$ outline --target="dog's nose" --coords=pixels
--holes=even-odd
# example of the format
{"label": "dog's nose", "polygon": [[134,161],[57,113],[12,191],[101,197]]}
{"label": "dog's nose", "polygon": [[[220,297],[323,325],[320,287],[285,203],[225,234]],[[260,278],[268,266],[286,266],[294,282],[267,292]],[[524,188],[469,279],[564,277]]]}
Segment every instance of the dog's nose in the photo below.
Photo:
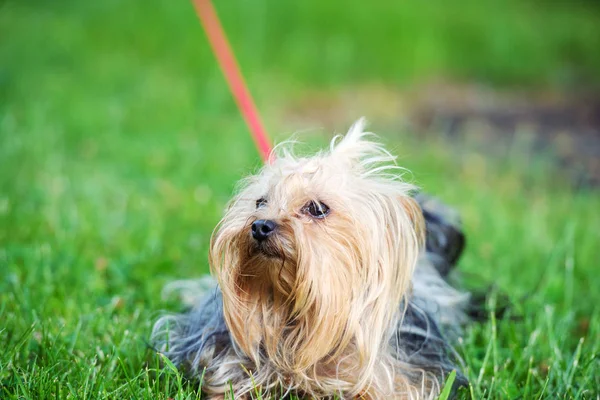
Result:
{"label": "dog's nose", "polygon": [[260,219],[262,220],[256,220],[252,225],[251,229],[253,238],[260,242],[268,238],[276,228],[276,224],[271,220],[266,220]]}

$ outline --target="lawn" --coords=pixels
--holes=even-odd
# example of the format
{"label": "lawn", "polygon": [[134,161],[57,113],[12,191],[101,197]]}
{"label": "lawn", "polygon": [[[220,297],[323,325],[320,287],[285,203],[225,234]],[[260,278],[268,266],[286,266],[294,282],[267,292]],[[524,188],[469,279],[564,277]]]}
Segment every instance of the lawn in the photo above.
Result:
{"label": "lawn", "polygon": [[[197,277],[207,272],[208,239],[239,179],[261,165],[188,1],[4,1],[0,10],[0,399],[82,398],[199,398],[198,383],[186,381],[147,346],[151,326],[163,310],[181,310],[177,301],[161,299],[161,288],[171,280]],[[342,117],[319,121],[320,110],[296,112],[290,123],[290,109],[309,98],[318,109],[320,98],[355,87],[405,88],[435,79],[535,90],[600,87],[600,8],[593,2],[492,1],[372,2],[317,1],[233,0],[216,2],[269,131],[278,142],[294,133],[313,145],[325,145],[332,133],[322,126],[342,132],[352,120]],[[506,316],[468,327],[456,347],[464,362],[473,398],[514,399],[598,398],[600,394],[600,280],[597,251],[600,240],[600,192],[595,188],[574,189],[567,177],[545,154],[534,154],[516,145],[500,158],[468,147],[459,152],[434,135],[423,138],[406,129],[372,120],[372,129],[379,133],[421,187],[455,205],[463,216],[468,245],[460,266],[460,278],[470,287],[488,291],[491,310],[498,295],[508,295],[513,304]],[[348,112],[359,118],[365,103],[358,99]]]}

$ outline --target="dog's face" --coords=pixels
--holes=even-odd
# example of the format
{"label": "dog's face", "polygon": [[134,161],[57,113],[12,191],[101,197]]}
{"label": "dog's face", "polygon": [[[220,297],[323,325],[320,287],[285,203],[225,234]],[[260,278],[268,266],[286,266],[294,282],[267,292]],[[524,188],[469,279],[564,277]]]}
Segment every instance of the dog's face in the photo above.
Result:
{"label": "dog's face", "polygon": [[412,186],[399,180],[392,157],[376,143],[365,140],[361,122],[357,123],[339,143],[332,143],[331,151],[308,158],[296,158],[284,151],[257,175],[248,179],[239,194],[233,199],[227,212],[214,234],[211,249],[211,267],[222,288],[226,321],[237,346],[258,365],[267,360],[282,370],[307,379],[315,374],[339,378],[340,363],[348,363],[357,374],[372,365],[377,354],[386,343],[399,314],[402,296],[406,293],[422,240],[422,216],[417,204],[409,195]]}

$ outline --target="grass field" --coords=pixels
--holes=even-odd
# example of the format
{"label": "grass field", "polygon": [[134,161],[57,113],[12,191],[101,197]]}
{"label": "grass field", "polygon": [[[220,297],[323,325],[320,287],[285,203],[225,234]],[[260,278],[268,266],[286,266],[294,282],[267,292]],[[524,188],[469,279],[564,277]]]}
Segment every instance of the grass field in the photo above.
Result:
{"label": "grass field", "polygon": [[[173,279],[192,278],[207,272],[207,243],[237,180],[260,163],[188,1],[3,1],[0,10],[0,399],[83,398],[198,399],[198,385],[183,379],[174,369],[160,367],[160,357],[146,346],[151,326],[162,310],[179,310],[178,303],[161,299],[161,288]],[[600,241],[600,194],[597,189],[572,190],[564,175],[543,156],[534,156],[516,146],[507,157],[493,158],[471,151],[457,157],[444,142],[398,131],[373,121],[373,126],[425,190],[457,206],[463,216],[469,245],[459,268],[471,287],[489,288],[509,295],[514,304],[509,317],[469,327],[456,347],[464,362],[473,398],[512,399],[598,398],[600,394],[600,278],[597,252]],[[319,121],[288,126],[284,110],[297,99],[359,85],[377,84],[394,88],[440,78],[510,87],[544,88],[599,87],[600,75],[600,8],[591,1],[572,3],[528,1],[393,2],[368,3],[307,0],[295,3],[271,0],[216,2],[268,127],[279,141],[301,127],[310,130],[299,136],[314,144],[325,144],[330,133],[319,130]],[[340,120],[334,123],[339,133],[352,121]]]}

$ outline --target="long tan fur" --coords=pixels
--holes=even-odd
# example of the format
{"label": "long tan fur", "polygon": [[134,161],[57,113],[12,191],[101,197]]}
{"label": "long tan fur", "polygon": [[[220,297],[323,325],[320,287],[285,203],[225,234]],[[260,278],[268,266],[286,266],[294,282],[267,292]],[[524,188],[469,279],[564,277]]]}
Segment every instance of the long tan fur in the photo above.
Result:
{"label": "long tan fur", "polygon": [[[402,316],[400,305],[408,289],[423,241],[423,221],[419,207],[410,195],[414,187],[402,181],[393,157],[363,131],[364,123],[362,119],[354,125],[345,137],[333,139],[330,151],[311,158],[296,158],[284,148],[273,163],[251,178],[234,199],[211,239],[210,267],[222,290],[225,320],[239,351],[248,356],[252,362],[253,385],[263,388],[283,383],[286,387],[317,396],[340,392],[350,397],[367,394],[377,398],[387,398],[410,393],[411,382],[404,379],[403,368],[389,352],[389,340]],[[249,227],[257,218],[276,221],[278,229],[269,246],[269,255],[255,249]],[[327,204],[332,211],[325,219],[314,219],[302,212],[304,206],[313,199]],[[249,381],[236,383],[239,394],[250,389]],[[255,201],[260,198],[266,199],[265,205],[257,209]]]}

